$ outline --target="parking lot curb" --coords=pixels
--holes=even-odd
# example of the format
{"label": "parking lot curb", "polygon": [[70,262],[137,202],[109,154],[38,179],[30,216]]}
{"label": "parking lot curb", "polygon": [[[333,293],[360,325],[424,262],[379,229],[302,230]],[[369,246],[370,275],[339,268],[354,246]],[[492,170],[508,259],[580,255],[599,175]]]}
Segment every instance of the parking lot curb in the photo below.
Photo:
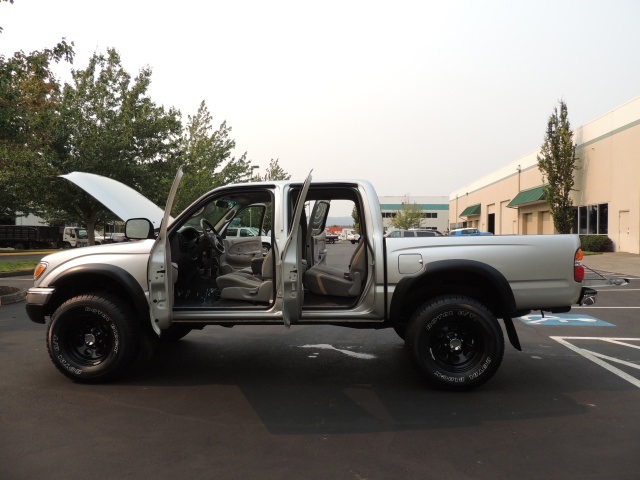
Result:
{"label": "parking lot curb", "polygon": [[14,292],[3,295],[0,295],[0,305],[6,305],[16,303],[23,301],[26,296],[26,290],[22,290],[16,289],[16,291]]}
{"label": "parking lot curb", "polygon": [[27,270],[23,270],[11,272],[8,272],[0,273],[0,278],[4,278],[18,276],[30,275],[33,273],[33,269],[29,269]]}
{"label": "parking lot curb", "polygon": [[[7,293],[0,294],[0,305],[7,305],[20,302],[24,300],[26,296],[26,289],[14,286],[12,280],[3,280],[0,284]],[[12,277],[23,276],[27,275],[31,276],[34,270],[30,269],[29,270],[25,270],[10,272],[6,272],[0,273],[0,280],[5,279],[9,279]],[[15,283],[21,283],[20,281]]]}

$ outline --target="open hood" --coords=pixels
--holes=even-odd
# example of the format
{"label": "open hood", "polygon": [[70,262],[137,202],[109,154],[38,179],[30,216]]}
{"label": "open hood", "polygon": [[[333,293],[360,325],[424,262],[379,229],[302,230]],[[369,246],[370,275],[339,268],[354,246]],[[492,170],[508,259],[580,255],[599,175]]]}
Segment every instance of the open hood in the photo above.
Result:
{"label": "open hood", "polygon": [[162,209],[135,190],[115,180],[95,174],[80,172],[72,172],[60,176],[72,182],[94,197],[123,221],[133,218],[148,218],[156,229],[160,226],[164,213]]}

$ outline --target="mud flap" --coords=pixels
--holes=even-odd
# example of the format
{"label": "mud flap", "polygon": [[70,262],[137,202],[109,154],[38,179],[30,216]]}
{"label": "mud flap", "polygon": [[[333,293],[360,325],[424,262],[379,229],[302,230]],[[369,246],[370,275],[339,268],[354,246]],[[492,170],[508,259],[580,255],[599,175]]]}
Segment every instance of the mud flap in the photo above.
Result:
{"label": "mud flap", "polygon": [[517,349],[518,351],[522,351],[522,348],[520,344],[519,340],[512,318],[508,317],[504,317],[503,319],[509,340],[513,347]]}

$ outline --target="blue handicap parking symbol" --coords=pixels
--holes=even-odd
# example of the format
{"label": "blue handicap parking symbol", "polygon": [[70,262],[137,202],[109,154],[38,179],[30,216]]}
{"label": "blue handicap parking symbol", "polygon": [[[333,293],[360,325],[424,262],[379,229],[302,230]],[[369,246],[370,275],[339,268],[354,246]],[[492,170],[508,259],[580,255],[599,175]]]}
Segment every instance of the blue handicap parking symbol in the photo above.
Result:
{"label": "blue handicap parking symbol", "polygon": [[615,326],[615,325],[588,315],[576,314],[545,314],[544,317],[539,314],[530,314],[517,318],[522,322],[529,325],[562,326],[595,326],[602,327]]}

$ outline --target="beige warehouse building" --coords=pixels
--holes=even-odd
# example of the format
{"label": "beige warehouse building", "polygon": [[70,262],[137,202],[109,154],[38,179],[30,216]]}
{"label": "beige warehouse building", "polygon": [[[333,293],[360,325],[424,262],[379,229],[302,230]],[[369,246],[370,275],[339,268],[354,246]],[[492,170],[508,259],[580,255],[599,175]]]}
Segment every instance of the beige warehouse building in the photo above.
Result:
{"label": "beige warehouse building", "polygon": [[[613,242],[615,251],[640,254],[640,96],[629,102],[591,122],[574,130],[573,140],[576,145],[577,166],[574,190],[572,197],[576,211],[574,233],[608,235]],[[555,230],[542,189],[545,181],[537,166],[537,156],[540,151],[535,151],[476,181],[450,194],[449,200],[450,228],[472,226],[498,234],[554,234]]]}

